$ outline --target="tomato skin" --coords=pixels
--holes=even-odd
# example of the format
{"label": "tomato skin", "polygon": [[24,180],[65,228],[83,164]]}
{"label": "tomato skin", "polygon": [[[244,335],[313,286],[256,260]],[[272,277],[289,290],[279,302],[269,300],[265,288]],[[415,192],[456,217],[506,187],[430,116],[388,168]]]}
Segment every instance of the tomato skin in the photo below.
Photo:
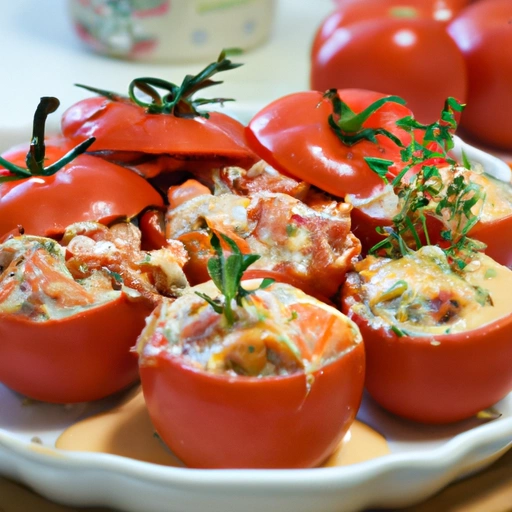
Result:
{"label": "tomato skin", "polygon": [[[424,423],[437,424],[449,423],[466,419],[491,406],[506,396],[512,388],[512,314],[473,331],[453,334],[420,337],[398,336],[390,330],[372,327],[367,320],[350,309],[348,297],[357,296],[357,291],[346,285],[343,291],[343,312],[359,326],[364,341],[366,353],[366,373],[365,386],[372,397],[385,409],[404,418]],[[440,344],[431,344],[435,340]]]}
{"label": "tomato skin", "polygon": [[0,315],[0,381],[12,389],[32,399],[55,403],[74,403],[100,399],[122,389],[135,382],[138,376],[137,360],[130,350],[145,323],[145,318],[151,311],[140,302],[129,301],[123,293],[118,299],[100,306],[60,319],[54,319],[42,322],[33,322],[24,317],[12,315]]}
{"label": "tomato skin", "polygon": [[209,120],[203,117],[181,118],[165,114],[149,114],[141,107],[126,101],[113,101],[100,97],[96,97],[80,101],[64,112],[62,119],[62,131],[65,136],[80,143],[93,135],[97,139],[89,150],[94,151],[104,150],[138,152],[154,154],[180,155],[187,158],[213,156],[254,161],[254,156],[245,143],[243,125],[234,119],[224,114],[216,112],[210,113]]}
{"label": "tomato skin", "polygon": [[166,444],[191,467],[204,468],[289,468],[312,467],[318,465],[332,452],[355,418],[361,399],[361,393],[364,377],[364,349],[361,343],[351,351],[314,373],[314,381],[308,394],[306,390],[306,378],[304,373],[278,377],[232,377],[209,374],[184,366],[179,358],[165,354],[139,367],[146,403],[155,428]]}
{"label": "tomato skin", "polygon": [[160,210],[149,209],[140,216],[139,223],[139,229],[141,230],[142,240],[142,246],[143,250],[156,250],[165,246],[166,242],[164,223],[164,212]]}
{"label": "tomato skin", "polygon": [[462,9],[468,4],[470,0],[366,0],[362,2],[358,0],[337,0],[336,10],[326,18],[317,31],[312,47],[312,55],[314,55],[325,41],[330,38],[335,31],[342,26],[346,26],[362,20],[390,18],[415,19],[422,18],[435,20],[441,23],[448,23]]}
{"label": "tomato skin", "polygon": [[407,19],[401,18],[375,18],[362,13],[360,20],[343,22],[322,45],[317,48],[312,56],[310,84],[312,89],[323,91],[330,88],[367,88],[403,97],[419,122],[432,123],[438,118],[447,97],[454,97],[465,103],[467,92],[466,66],[462,53],[446,31],[444,25],[432,19],[426,18]]}
{"label": "tomato skin", "polygon": [[499,263],[512,269],[512,212],[509,216],[489,222],[478,222],[470,232],[469,236],[486,244],[487,246],[484,252],[489,256]]}
{"label": "tomato skin", "polygon": [[467,105],[461,120],[461,127],[479,140],[504,149],[512,149],[512,107],[510,101],[510,92],[512,88],[512,32],[510,22],[512,15],[512,3],[507,0],[481,0],[466,8],[448,27],[448,31],[459,47],[465,58],[468,73],[469,87]]}
{"label": "tomato skin", "polygon": [[27,234],[47,236],[62,233],[67,226],[75,222],[89,220],[107,223],[119,217],[133,217],[149,206],[163,207],[163,201],[161,197],[146,180],[129,170],[89,155],[81,155],[52,176],[38,176],[0,184],[0,236],[22,225]]}
{"label": "tomato skin", "polygon": [[[350,147],[343,144],[337,137],[329,125],[328,118],[332,111],[332,104],[318,91],[307,91],[286,96],[271,103],[255,115],[247,127],[247,141],[259,156],[281,172],[312,184],[337,197],[344,197],[348,193],[364,198],[379,194],[384,186],[383,180],[371,170],[363,159],[366,155],[400,162],[400,149],[392,141],[381,135],[377,135],[378,145],[364,140]],[[406,144],[410,142],[409,134],[395,126],[397,120],[411,114],[411,110],[401,105],[388,103],[369,117],[363,126],[372,128],[383,127],[392,132]],[[339,96],[356,112],[360,112],[373,102],[385,96],[377,92],[354,89],[338,90]]]}

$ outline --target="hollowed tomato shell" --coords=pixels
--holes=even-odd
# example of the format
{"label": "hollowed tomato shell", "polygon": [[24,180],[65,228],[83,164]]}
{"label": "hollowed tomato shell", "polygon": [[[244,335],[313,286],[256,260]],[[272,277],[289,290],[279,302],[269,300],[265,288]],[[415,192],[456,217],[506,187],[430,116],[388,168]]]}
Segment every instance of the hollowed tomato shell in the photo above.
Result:
{"label": "hollowed tomato shell", "polygon": [[113,301],[61,319],[52,319],[37,323],[21,316],[0,315],[0,382],[17,392],[36,400],[57,403],[73,403],[100,399],[124,388],[138,379],[137,358],[130,351],[145,323],[145,318],[151,311],[141,303],[129,301],[123,293]]}
{"label": "hollowed tomato shell", "polygon": [[468,235],[488,245],[484,252],[489,256],[499,263],[512,269],[512,212],[510,215],[490,222],[478,222]]}
{"label": "hollowed tomato shell", "polygon": [[89,155],[81,155],[52,176],[38,176],[0,184],[0,237],[22,225],[26,234],[48,236],[62,233],[68,225],[81,221],[95,221],[107,223],[119,217],[133,217],[149,206],[163,207],[163,201],[160,195],[147,181],[130,170]]}
{"label": "hollowed tomato shell", "polygon": [[404,418],[425,423],[438,424],[454,422],[469,418],[500,401],[512,390],[512,314],[477,329],[461,333],[429,336],[398,336],[390,330],[373,327],[366,318],[354,313],[350,308],[346,298],[356,293],[345,285],[342,311],[359,326],[364,342],[366,354],[366,387],[371,396],[385,409]]}
{"label": "hollowed tomato shell", "polygon": [[166,444],[189,466],[199,468],[296,468],[316,466],[331,454],[354,420],[361,401],[364,378],[364,345],[360,343],[346,353],[314,373],[314,379],[308,392],[305,373],[286,376],[256,377],[239,377],[211,374],[188,367],[179,357],[163,352],[151,359],[145,358],[145,363],[139,368],[147,407],[156,430]]}

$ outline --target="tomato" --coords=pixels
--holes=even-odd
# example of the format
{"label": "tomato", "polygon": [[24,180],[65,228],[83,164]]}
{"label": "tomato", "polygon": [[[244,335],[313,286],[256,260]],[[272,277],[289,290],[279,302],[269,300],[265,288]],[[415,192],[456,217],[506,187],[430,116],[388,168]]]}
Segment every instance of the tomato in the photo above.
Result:
{"label": "tomato", "polygon": [[73,403],[100,399],[124,388],[136,381],[138,376],[137,361],[130,349],[145,323],[145,318],[151,310],[129,300],[123,292],[116,300],[65,318],[38,322],[15,316],[0,315],[0,382],[26,396],[37,400],[59,403]]}
{"label": "tomato", "polygon": [[[288,285],[273,285],[264,292],[286,294],[290,301],[289,307],[296,315],[286,315],[302,325],[304,339],[294,340],[298,344],[314,337],[316,344],[309,348],[316,352],[326,351],[325,343],[333,343],[338,354],[308,374],[303,370],[276,375],[257,376],[234,374],[230,372],[215,373],[196,367],[184,353],[194,352],[192,335],[200,333],[196,340],[205,337],[205,324],[212,331],[218,323],[212,310],[179,331],[183,334],[184,352],[179,356],[178,345],[165,338],[165,325],[172,325],[173,312],[162,307],[153,314],[139,341],[141,383],[151,420],[160,437],[187,466],[202,468],[286,468],[311,467],[320,464],[334,449],[354,419],[360,403],[364,377],[364,351],[352,324],[336,310],[305,296]],[[239,362],[242,356],[248,360],[241,363],[248,369],[257,365],[261,347],[273,337],[265,329],[265,322],[260,322],[257,327],[235,325],[229,333],[231,343],[222,344],[222,350]],[[186,312],[190,306],[195,313],[202,300],[192,294],[176,301],[172,307]],[[211,294],[212,283],[194,289]],[[287,349],[275,346],[275,357],[285,357],[280,351]],[[253,346],[252,353],[241,349]],[[297,292],[295,302],[289,296]],[[268,335],[262,338],[261,329]],[[326,342],[326,330],[330,341]],[[216,349],[214,358],[219,357]]]}
{"label": "tomato", "polygon": [[62,116],[62,133],[73,141],[82,141],[94,136],[96,140],[91,147],[91,151],[107,151],[139,153],[179,156],[184,159],[199,159],[213,156],[226,161],[251,161],[255,158],[244,142],[244,128],[242,124],[225,114],[218,112],[210,112],[208,120],[204,117],[182,118],[164,114],[150,114],[142,107],[128,101],[113,101],[106,98],[98,97],[83,100],[72,106]]}
{"label": "tomato", "polygon": [[470,3],[469,0],[367,0],[363,3],[359,0],[337,0],[336,11],[329,15],[319,28],[316,34],[312,47],[313,56],[328,38],[340,27],[364,20],[373,19],[394,18],[413,19],[422,18],[431,19],[444,23],[450,22],[460,10]]}
{"label": "tomato", "polygon": [[120,217],[133,217],[149,206],[163,206],[163,201],[161,197],[146,180],[131,171],[93,156],[81,155],[56,173],[50,176],[35,176],[0,184],[0,236],[15,229],[21,224],[26,233],[45,236],[61,234],[67,226],[74,222],[90,220],[106,223]]}
{"label": "tomato", "polygon": [[477,223],[470,233],[469,236],[486,244],[485,253],[498,262],[512,269],[512,212],[510,215],[493,221]]}
{"label": "tomato", "polygon": [[250,271],[260,270],[262,276],[268,273],[280,276],[280,280],[293,284],[317,297],[330,297],[337,292],[352,261],[360,252],[360,243],[350,232],[350,206],[332,201],[324,207],[311,208],[297,199],[282,193],[253,194],[245,196],[224,193],[216,196],[203,186],[193,186],[191,180],[173,191],[174,199],[192,197],[175,208],[170,208],[167,215],[167,236],[182,241],[191,257],[184,269],[190,282],[197,284],[208,280],[207,263],[213,252],[209,242],[210,233],[225,234],[234,240],[243,253],[254,252],[261,257]]}
{"label": "tomato", "polygon": [[93,140],[85,141],[78,148],[68,139],[60,137],[45,139],[44,132],[47,115],[58,109],[59,101],[55,98],[43,97],[38,105],[34,118],[32,144],[16,146],[3,154],[0,170],[0,238],[11,232],[23,231],[28,234],[45,236],[61,234],[67,226],[75,222],[91,220],[107,223],[119,217],[133,217],[150,206],[163,206],[163,200],[147,181],[129,170],[92,156],[81,154]]}
{"label": "tomato", "polygon": [[[256,153],[279,171],[314,185],[336,197],[345,197],[348,193],[358,198],[368,198],[381,193],[384,187],[383,180],[369,168],[363,157],[378,157],[400,163],[400,148],[391,140],[383,135],[376,134],[377,145],[365,139],[350,146],[340,141],[329,124],[329,117],[333,112],[333,107],[330,101],[319,92],[309,91],[288,95],[271,103],[256,114],[250,122],[247,129],[247,140]],[[409,134],[396,126],[396,120],[412,114],[409,109],[397,103],[385,103],[382,107],[370,115],[363,124],[363,128],[385,128],[406,144],[411,140]],[[365,90],[350,89],[338,91],[338,95],[355,113],[359,113],[375,102],[385,97],[384,94]]]}
{"label": "tomato", "polygon": [[430,16],[431,5],[411,18],[396,16],[395,8],[405,2],[385,2],[375,0],[368,2],[349,3],[325,21],[320,29],[313,46],[310,83],[312,89],[323,91],[332,88],[367,88],[402,97],[419,121],[429,123],[437,119],[447,97],[455,97],[464,103],[467,93],[466,67],[462,53],[446,31],[444,24],[438,22]]}
{"label": "tomato", "polygon": [[[385,409],[402,417],[419,422],[437,424],[454,422],[469,418],[498,402],[512,390],[512,370],[509,363],[512,357],[512,313],[480,327],[466,331],[448,334],[420,335],[399,334],[382,323],[375,322],[354,305],[362,301],[361,289],[349,278],[343,288],[342,311],[358,325],[364,340],[366,355],[366,388],[372,397]],[[503,290],[501,300],[507,295]]]}
{"label": "tomato", "polygon": [[[103,96],[84,100],[70,107],[64,114],[62,120],[62,131],[65,136],[75,141],[82,141],[95,136],[91,150],[102,152],[110,159],[139,163],[141,154],[154,156],[167,155],[180,160],[212,160],[222,164],[253,164],[255,156],[247,146],[244,137],[244,125],[224,113],[198,111],[199,106],[210,103],[222,103],[229,100],[221,98],[192,100],[193,95],[202,89],[218,83],[210,79],[215,73],[239,67],[226,58],[226,53],[222,52],[217,62],[211,64],[195,76],[187,75],[180,86],[155,78],[140,78],[132,81],[129,87],[129,97],[123,97],[114,93],[88,87],[84,87]],[[142,92],[151,99],[149,103],[139,99],[138,92]],[[166,171],[168,162],[157,163],[162,171]],[[171,171],[177,162],[171,162]],[[151,174],[155,174],[155,169],[151,169]],[[159,89],[164,91],[160,96]]]}
{"label": "tomato", "polygon": [[512,88],[512,32],[510,22],[512,15],[512,3],[507,0],[481,0],[466,8],[448,27],[448,31],[457,44],[464,56],[468,75],[469,84],[466,109],[461,121],[461,127],[479,140],[501,148],[512,149],[512,108],[510,100],[510,92]]}
{"label": "tomato", "polygon": [[0,382],[31,398],[49,402],[66,403],[96,400],[122,389],[135,381],[138,375],[137,360],[130,351],[145,323],[145,319],[164,296],[173,298],[187,285],[181,270],[187,255],[177,241],[164,248],[149,252],[141,250],[141,233],[132,223],[118,222],[110,228],[96,222],[80,222],[67,227],[60,244],[49,238],[28,235],[9,238],[0,247]]}

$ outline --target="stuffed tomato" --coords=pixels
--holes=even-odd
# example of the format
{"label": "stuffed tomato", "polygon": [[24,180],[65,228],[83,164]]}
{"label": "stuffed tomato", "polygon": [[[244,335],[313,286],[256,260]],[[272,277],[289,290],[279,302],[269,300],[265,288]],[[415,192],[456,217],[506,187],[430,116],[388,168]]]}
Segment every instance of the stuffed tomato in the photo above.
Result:
{"label": "stuffed tomato", "polygon": [[343,290],[343,310],[361,329],[367,356],[366,386],[370,394],[381,406],[398,415],[416,421],[430,423],[448,423],[468,418],[498,402],[512,390],[512,313],[509,290],[512,285],[512,272],[484,255],[478,254],[462,269],[455,270],[440,247],[426,246],[399,259],[380,258],[371,256],[356,264],[356,272],[349,274]]}
{"label": "stuffed tomato", "polygon": [[[288,284],[272,282],[267,280],[240,282],[244,268],[256,257],[242,254],[235,250],[226,260],[222,256],[209,266],[215,281],[199,285],[171,304],[163,303],[150,317],[137,345],[142,386],[149,413],[158,435],[188,466],[206,468],[287,468],[310,467],[320,464],[334,449],[354,420],[361,401],[364,377],[364,349],[357,326],[337,310],[320,302]],[[235,270],[237,279],[233,282],[229,275]]]}
{"label": "stuffed tomato", "polygon": [[52,239],[33,236],[10,237],[0,247],[0,382],[30,398],[57,403],[70,403],[99,399],[122,389],[134,382],[138,377],[137,362],[130,350],[144,325],[145,319],[164,294],[172,298],[187,281],[180,281],[181,262],[179,251],[144,253],[140,252],[140,234],[134,226],[124,223],[109,228],[96,223],[79,223],[67,228],[61,244]]}
{"label": "stuffed tomato", "polygon": [[133,218],[148,207],[163,207],[162,196],[145,180],[128,169],[83,153],[95,139],[89,139],[76,146],[68,139],[61,137],[44,138],[46,116],[58,108],[59,103],[57,98],[42,98],[34,117],[33,137],[31,145],[20,145],[5,152],[0,159],[0,239],[9,233],[17,234],[21,231],[34,235],[47,236],[62,235],[66,227],[74,222],[89,221],[111,222],[120,217]]}
{"label": "stuffed tomato", "polygon": [[[222,190],[213,194],[207,188],[190,181],[172,191],[171,204],[166,217],[166,237],[176,239],[184,243],[190,257],[184,269],[191,283],[196,284],[209,280],[207,266],[208,260],[214,253],[209,241],[211,233],[224,234],[237,241],[239,248],[245,253],[257,253],[261,257],[249,268],[246,278],[271,276],[277,280],[291,284],[314,296],[326,299],[334,295],[342,284],[346,273],[360,253],[360,243],[350,230],[350,205],[331,201],[310,205],[291,195],[292,191],[288,189],[285,193],[265,190],[239,195]],[[184,202],[177,203],[175,199],[178,193]],[[273,189],[279,188],[274,181]]]}

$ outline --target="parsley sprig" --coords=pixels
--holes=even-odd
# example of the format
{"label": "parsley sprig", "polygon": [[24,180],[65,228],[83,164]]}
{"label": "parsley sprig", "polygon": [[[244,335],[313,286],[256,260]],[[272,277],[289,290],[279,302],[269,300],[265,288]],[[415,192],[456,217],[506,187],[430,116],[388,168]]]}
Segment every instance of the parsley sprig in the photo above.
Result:
{"label": "parsley sprig", "polygon": [[[387,237],[370,249],[370,254],[383,253],[390,258],[397,258],[422,247],[422,234],[428,246],[431,242],[427,227],[427,215],[434,216],[450,227],[440,234],[450,245],[444,250],[455,268],[463,269],[475,252],[485,249],[485,245],[469,238],[468,233],[479,220],[479,215],[473,212],[475,206],[485,201],[485,193],[481,186],[471,181],[455,169],[456,162],[447,154],[454,146],[452,135],[457,126],[456,115],[462,111],[464,106],[453,98],[447,98],[440,120],[428,125],[422,124],[409,116],[397,121],[397,126],[411,133],[411,143],[401,150],[401,159],[404,165],[402,171],[392,180],[392,186],[399,201],[399,211],[393,218],[393,227],[383,227],[378,231]],[[387,160],[375,158],[365,158],[369,167],[386,181],[389,167],[394,163]],[[451,179],[446,183],[437,164],[437,159],[450,166]],[[416,130],[425,132],[420,143],[414,136]]]}
{"label": "parsley sprig", "polygon": [[207,268],[210,276],[216,286],[222,294],[221,297],[213,299],[204,293],[194,292],[210,304],[216,313],[224,315],[228,326],[232,326],[237,318],[236,312],[233,308],[233,302],[238,306],[243,307],[243,300],[258,289],[264,289],[271,285],[275,280],[268,278],[263,279],[258,288],[251,290],[247,290],[241,286],[243,275],[247,268],[261,257],[255,254],[242,254],[236,243],[226,235],[220,235],[225,243],[229,246],[231,254],[226,257],[219,238],[214,234],[212,234],[210,241],[212,247],[217,255],[208,260]]}
{"label": "parsley sprig", "polygon": [[[212,76],[218,73],[240,67],[241,63],[233,63],[228,56],[241,54],[241,49],[226,49],[221,52],[216,62],[211,63],[196,75],[187,75],[180,85],[158,78],[148,77],[137,78],[129,84],[129,98],[116,93],[80,84],[75,85],[105,97],[112,101],[130,101],[144,108],[151,114],[167,114],[183,118],[192,118],[200,116],[206,118],[210,117],[207,112],[199,111],[198,107],[210,104],[221,104],[234,100],[230,98],[191,98],[200,90],[223,83],[222,81],[213,80]],[[139,97],[141,92],[149,97],[151,101],[145,101]],[[163,96],[158,90],[164,91]]]}

